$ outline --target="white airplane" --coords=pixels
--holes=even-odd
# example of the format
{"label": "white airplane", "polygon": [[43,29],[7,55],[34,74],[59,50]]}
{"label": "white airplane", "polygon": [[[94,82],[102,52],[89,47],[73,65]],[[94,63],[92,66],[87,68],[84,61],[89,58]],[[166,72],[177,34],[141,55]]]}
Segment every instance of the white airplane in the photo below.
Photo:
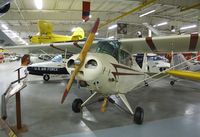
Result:
{"label": "white airplane", "polygon": [[[152,53],[147,53],[147,72],[152,73],[159,73],[165,70],[170,68],[170,63],[167,62],[169,62],[168,59],[162,56]],[[140,67],[141,69],[142,67],[143,60],[144,58],[144,54],[135,54],[133,55],[136,61]]]}
{"label": "white airplane", "polygon": [[[156,52],[172,52],[170,51],[178,52],[182,52],[190,50],[200,50],[200,40],[198,40],[199,34],[186,35],[172,36],[139,38],[124,39],[118,40],[111,40],[93,41],[96,32],[99,24],[99,18],[95,24],[86,42],[79,42],[78,44],[82,49],[79,48],[80,54],[76,54],[69,58],[66,64],[67,71],[71,77],[67,84],[65,91],[62,98],[61,103],[64,103],[65,98],[68,94],[74,79],[76,78],[78,80],[81,87],[85,87],[92,91],[92,95],[87,99],[83,102],[80,98],[73,100],[72,107],[73,111],[77,113],[81,111],[93,97],[99,95],[104,97],[103,102],[100,110],[104,113],[107,101],[114,103],[116,102],[111,98],[111,95],[119,96],[122,101],[133,116],[134,120],[137,124],[142,124],[144,116],[144,110],[140,107],[136,107],[134,112],[125,95],[126,93],[131,91],[139,85],[144,83],[144,79],[146,76],[145,71],[144,71],[146,67],[140,68],[137,64],[132,58],[132,54],[137,53],[145,52],[149,53]],[[7,50],[11,49],[17,52],[21,50],[26,51],[24,50],[31,51],[38,50],[36,46],[25,46],[19,47],[6,47]],[[65,45],[61,44],[56,44],[57,47],[74,51],[78,52],[77,47],[73,46],[72,47],[73,43],[65,43]],[[51,46],[40,46],[43,50],[47,50],[47,48]],[[144,67],[146,63],[144,60]],[[91,46],[93,42],[93,46]]]}
{"label": "white airplane", "polygon": [[43,80],[45,81],[49,81],[52,75],[64,75],[68,74],[68,73],[65,66],[65,61],[63,60],[62,55],[58,55],[56,56],[50,61],[48,61],[37,63],[32,64],[27,66],[27,71],[28,69],[29,74],[34,75],[38,75],[43,76]]}

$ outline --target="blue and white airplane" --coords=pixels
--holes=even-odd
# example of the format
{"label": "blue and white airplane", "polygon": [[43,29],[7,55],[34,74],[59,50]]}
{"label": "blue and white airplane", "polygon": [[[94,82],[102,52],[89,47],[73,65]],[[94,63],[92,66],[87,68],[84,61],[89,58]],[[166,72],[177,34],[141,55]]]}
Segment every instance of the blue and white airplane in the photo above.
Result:
{"label": "blue and white airplane", "polygon": [[42,78],[46,81],[50,80],[50,76],[53,75],[59,75],[68,74],[67,69],[66,71],[65,63],[67,63],[63,60],[62,55],[58,55],[56,56],[50,61],[48,61],[37,63],[32,64],[27,66],[27,71],[28,69],[29,74],[34,75],[39,75],[44,77]]}

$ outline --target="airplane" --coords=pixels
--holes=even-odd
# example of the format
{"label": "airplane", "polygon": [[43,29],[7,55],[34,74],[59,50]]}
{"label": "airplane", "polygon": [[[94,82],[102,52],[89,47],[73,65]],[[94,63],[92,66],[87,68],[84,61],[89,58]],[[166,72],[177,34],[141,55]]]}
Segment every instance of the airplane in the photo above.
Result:
{"label": "airplane", "polygon": [[[173,69],[166,71],[167,74],[169,74],[174,77],[184,79],[193,80],[197,81],[200,80],[200,64],[198,63],[192,63],[190,62],[191,60],[196,58],[200,55],[198,55],[189,60],[186,60],[184,56],[182,56],[184,55],[180,53],[173,56],[173,67],[174,65]],[[177,80],[178,79],[174,79],[170,81],[170,85],[172,85],[173,86]]]}
{"label": "airplane", "polygon": [[28,37],[30,38],[30,42],[34,44],[49,43],[59,43],[73,41],[83,40],[84,38],[84,31],[83,29],[79,27],[75,28],[72,35],[70,36],[55,34],[51,31],[53,31],[53,27],[51,23],[47,21],[43,20],[39,20],[38,23],[39,35],[32,36]]}
{"label": "airplane", "polygon": [[58,55],[56,56],[50,61],[46,61],[38,63],[34,63],[30,65],[27,66],[27,71],[28,71],[30,75],[36,75],[43,76],[43,80],[45,81],[49,81],[52,75],[64,75],[68,74],[68,73],[65,66],[65,62],[62,57],[62,55]]}
{"label": "airplane", "polygon": [[[97,95],[103,96],[103,102],[101,106],[101,111],[104,112],[108,101],[112,103],[116,103],[114,99],[112,99],[111,95],[119,96],[119,97],[125,105],[129,112],[133,116],[133,120],[138,124],[142,124],[144,116],[144,110],[140,107],[136,107],[134,111],[130,105],[126,97],[126,93],[132,91],[133,93],[133,89],[137,87],[145,82],[146,74],[144,70],[146,70],[146,61],[144,61],[144,67],[140,68],[136,62],[132,58],[132,54],[144,52],[148,53],[157,52],[180,52],[200,50],[200,40],[196,39],[200,36],[199,34],[184,35],[172,36],[137,38],[133,38],[116,40],[102,40],[93,42],[99,23],[99,19],[97,19],[94,26],[87,39],[86,42],[80,42],[76,43],[82,48],[77,48],[77,46],[71,46],[75,43],[58,44],[55,46],[60,48],[74,51],[74,53],[79,53],[74,55],[70,57],[66,63],[66,69],[70,76],[70,78],[67,83],[65,91],[62,98],[61,103],[63,103],[70,90],[74,79],[77,78],[80,87],[84,87],[89,89],[89,91],[92,91],[92,95],[87,99],[83,102],[80,98],[75,99],[72,104],[72,110],[76,113],[81,112],[82,108]],[[8,50],[18,52],[26,50],[32,52],[38,47],[29,45],[31,46],[24,46],[4,47]],[[48,50],[51,46],[45,45],[41,46],[42,50]]]}
{"label": "airplane", "polygon": [[[165,70],[170,68],[170,63],[167,62],[169,62],[168,59],[162,56],[152,53],[147,53],[147,72],[154,73],[158,73]],[[143,58],[144,60],[144,54],[137,54],[133,55],[136,61],[141,68],[142,68]]]}

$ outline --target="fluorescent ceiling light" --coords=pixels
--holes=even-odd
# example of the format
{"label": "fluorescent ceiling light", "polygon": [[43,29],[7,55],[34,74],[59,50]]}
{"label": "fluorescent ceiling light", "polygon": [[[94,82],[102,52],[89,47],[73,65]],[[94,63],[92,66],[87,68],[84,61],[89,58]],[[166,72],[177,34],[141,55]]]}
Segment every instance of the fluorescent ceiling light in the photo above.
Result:
{"label": "fluorescent ceiling light", "polygon": [[43,8],[43,1],[41,0],[34,0],[36,8],[40,10]]}
{"label": "fluorescent ceiling light", "polygon": [[110,30],[116,28],[117,28],[117,24],[115,24],[111,26],[108,28]]}
{"label": "fluorescent ceiling light", "polygon": [[162,22],[164,23],[160,23],[156,25],[153,25],[153,27],[163,26],[164,25],[168,24],[168,22]]}
{"label": "fluorescent ceiling light", "polygon": [[194,28],[198,26],[196,25],[193,25],[189,26],[181,27],[180,30],[186,30],[184,29]]}
{"label": "fluorescent ceiling light", "polygon": [[1,25],[1,26],[3,29],[8,30],[8,27],[4,24]]}
{"label": "fluorescent ceiling light", "polygon": [[152,10],[150,11],[140,15],[139,17],[142,17],[152,13],[156,11],[157,10]]}

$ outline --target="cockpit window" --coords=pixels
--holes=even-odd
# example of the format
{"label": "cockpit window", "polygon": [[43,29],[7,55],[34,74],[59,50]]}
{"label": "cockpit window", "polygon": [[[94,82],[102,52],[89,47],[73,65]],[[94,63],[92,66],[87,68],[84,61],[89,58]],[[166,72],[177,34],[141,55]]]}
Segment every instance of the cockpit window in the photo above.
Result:
{"label": "cockpit window", "polygon": [[120,47],[118,42],[116,41],[100,41],[97,43],[97,47],[96,52],[99,53],[103,53],[108,54],[112,56],[117,60],[118,60],[118,55],[119,49]]}
{"label": "cockpit window", "polygon": [[120,50],[119,55],[119,63],[129,66],[131,66],[133,62],[132,61],[132,56],[131,58],[130,54],[123,50]]}
{"label": "cockpit window", "polygon": [[167,62],[169,61],[165,58],[161,56],[157,55],[158,56],[151,56],[147,57],[147,60],[150,61],[163,61]]}
{"label": "cockpit window", "polygon": [[59,55],[55,56],[52,60],[52,62],[61,62],[62,60],[62,55]]}

